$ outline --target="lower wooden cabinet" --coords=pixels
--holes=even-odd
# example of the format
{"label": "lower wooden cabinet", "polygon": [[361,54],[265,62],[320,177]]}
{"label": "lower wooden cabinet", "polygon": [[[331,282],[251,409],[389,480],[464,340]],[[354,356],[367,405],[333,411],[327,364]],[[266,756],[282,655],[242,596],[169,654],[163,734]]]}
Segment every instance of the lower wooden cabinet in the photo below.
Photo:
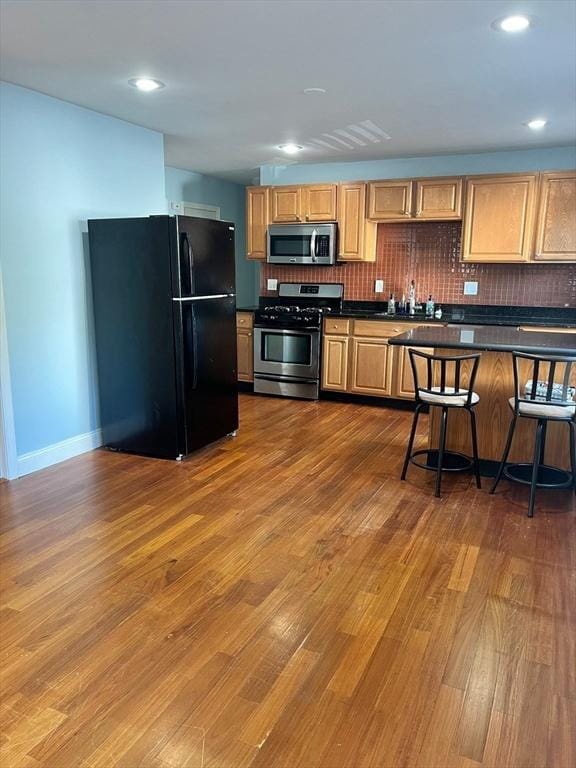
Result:
{"label": "lower wooden cabinet", "polygon": [[350,392],[379,396],[392,396],[392,376],[393,370],[392,363],[393,351],[386,340],[381,338],[353,337],[352,340]]}
{"label": "lower wooden cabinet", "polygon": [[348,337],[329,336],[325,335],[323,341],[322,389],[343,392],[347,391],[348,381],[348,359],[349,341]]}
{"label": "lower wooden cabinet", "polygon": [[[381,397],[407,399],[414,398],[414,385],[408,348],[389,346],[388,339],[416,327],[429,324],[403,321],[392,322],[382,320],[335,318],[325,318],[324,325],[322,371],[322,389]],[[426,372],[426,363],[418,361],[417,365],[423,376]]]}
{"label": "lower wooden cabinet", "polygon": [[251,313],[245,312],[239,312],[237,315],[237,376],[239,381],[249,382],[253,382],[253,317]]}

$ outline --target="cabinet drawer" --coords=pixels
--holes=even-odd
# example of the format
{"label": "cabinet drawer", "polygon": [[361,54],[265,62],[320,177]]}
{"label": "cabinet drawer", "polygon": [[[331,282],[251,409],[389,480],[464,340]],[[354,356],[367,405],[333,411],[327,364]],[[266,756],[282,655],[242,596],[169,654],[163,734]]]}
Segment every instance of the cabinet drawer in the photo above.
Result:
{"label": "cabinet drawer", "polygon": [[324,334],[345,335],[349,335],[351,320],[346,318],[331,318],[327,317],[324,321]]}
{"label": "cabinet drawer", "polygon": [[253,328],[253,314],[249,312],[237,312],[236,317],[236,324],[238,328]]}
{"label": "cabinet drawer", "polygon": [[414,323],[398,322],[383,320],[355,320],[353,332],[355,336],[364,336],[384,338],[389,338],[405,332],[416,326]]}

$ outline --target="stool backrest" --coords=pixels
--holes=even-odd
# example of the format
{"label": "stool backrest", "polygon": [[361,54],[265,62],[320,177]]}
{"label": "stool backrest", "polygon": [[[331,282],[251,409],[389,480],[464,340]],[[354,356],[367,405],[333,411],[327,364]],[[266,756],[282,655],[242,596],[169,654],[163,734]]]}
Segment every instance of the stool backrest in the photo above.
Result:
{"label": "stool backrest", "polygon": [[[479,363],[482,353],[475,353],[466,355],[452,356],[437,355],[409,349],[410,359],[414,381],[416,401],[421,401],[420,392],[436,395],[440,394],[445,398],[456,397],[462,398],[464,388],[462,384],[466,377],[467,370],[463,370],[463,363],[471,361],[471,368],[467,383],[467,400],[466,405],[470,406]],[[426,362],[426,372],[424,377],[419,370],[418,364],[419,359]]]}
{"label": "stool backrest", "polygon": [[576,406],[576,356],[545,356],[513,352],[513,361],[515,410],[517,414],[522,403],[536,403],[540,405],[548,405],[570,407]]}

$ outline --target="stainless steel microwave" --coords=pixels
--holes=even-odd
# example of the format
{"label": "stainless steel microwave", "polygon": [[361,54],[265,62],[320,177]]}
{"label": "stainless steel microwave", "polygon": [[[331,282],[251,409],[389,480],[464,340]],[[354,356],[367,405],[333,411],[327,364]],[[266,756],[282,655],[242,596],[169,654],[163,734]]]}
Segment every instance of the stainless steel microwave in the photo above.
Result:
{"label": "stainless steel microwave", "polygon": [[285,225],[273,224],[268,227],[267,262],[273,264],[314,265],[332,265],[336,263],[337,245],[337,223],[327,224],[289,224]]}

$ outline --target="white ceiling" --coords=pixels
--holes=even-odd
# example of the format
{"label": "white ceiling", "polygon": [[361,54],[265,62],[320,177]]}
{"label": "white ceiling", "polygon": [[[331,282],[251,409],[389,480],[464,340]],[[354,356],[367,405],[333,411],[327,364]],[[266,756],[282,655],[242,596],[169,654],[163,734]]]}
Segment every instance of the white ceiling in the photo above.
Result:
{"label": "white ceiling", "polygon": [[[1,77],[5,80],[165,133],[166,164],[242,181],[251,179],[257,166],[280,161],[276,144],[292,140],[305,146],[297,162],[344,161],[569,144],[576,140],[576,3],[571,0],[392,0],[1,0],[0,11]],[[388,140],[332,149],[308,143],[369,119],[392,137]],[[511,36],[491,29],[493,19],[516,12],[532,15],[536,21],[530,31]],[[145,74],[166,82],[166,89],[143,95],[126,84],[129,78]],[[542,132],[531,132],[522,122],[543,115],[550,123]],[[302,89],[315,85],[328,89],[325,96],[305,96]]]}

